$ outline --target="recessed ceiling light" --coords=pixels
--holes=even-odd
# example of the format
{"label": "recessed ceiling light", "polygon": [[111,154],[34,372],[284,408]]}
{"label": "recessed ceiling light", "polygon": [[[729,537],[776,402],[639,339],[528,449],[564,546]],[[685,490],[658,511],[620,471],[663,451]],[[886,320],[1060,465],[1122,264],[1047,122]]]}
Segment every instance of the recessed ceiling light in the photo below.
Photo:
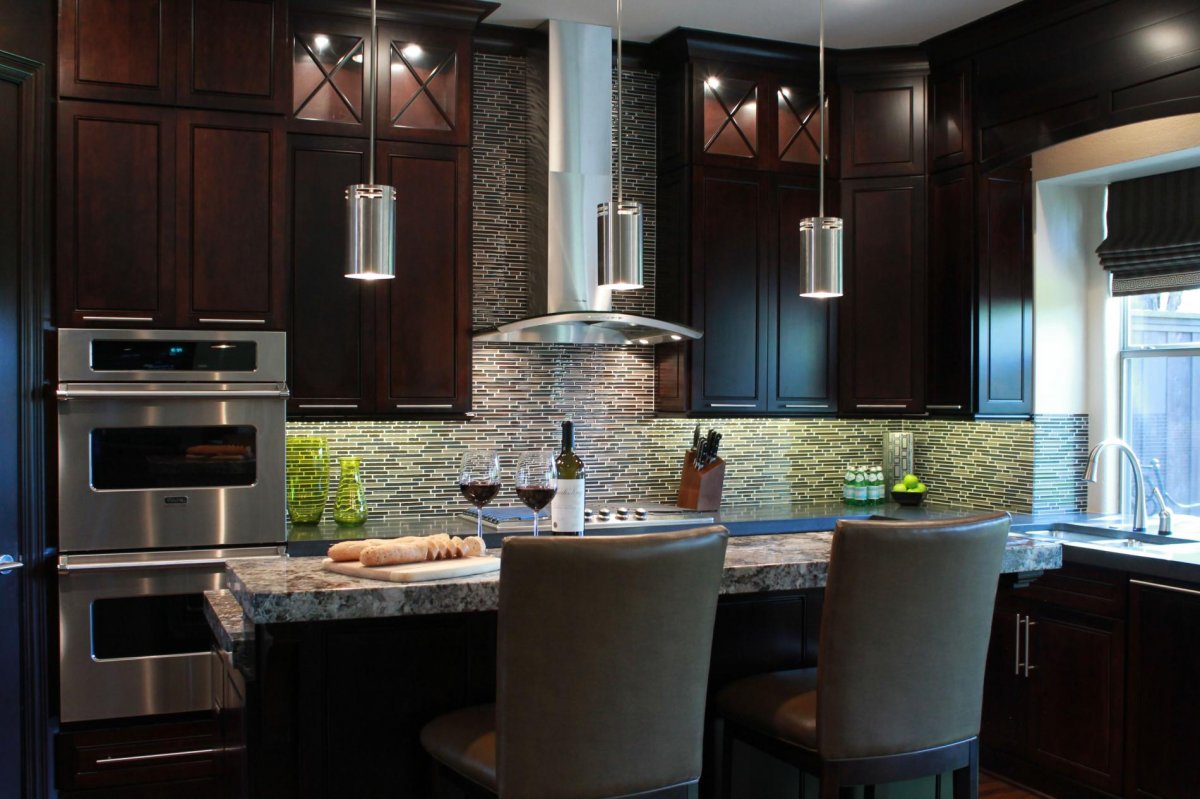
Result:
{"label": "recessed ceiling light", "polygon": [[324,50],[330,45],[330,41],[327,35],[318,34],[313,38],[314,47],[318,50]]}
{"label": "recessed ceiling light", "polygon": [[711,89],[716,89],[720,87],[720,82],[718,78],[714,76],[709,76],[705,81],[705,85]]}

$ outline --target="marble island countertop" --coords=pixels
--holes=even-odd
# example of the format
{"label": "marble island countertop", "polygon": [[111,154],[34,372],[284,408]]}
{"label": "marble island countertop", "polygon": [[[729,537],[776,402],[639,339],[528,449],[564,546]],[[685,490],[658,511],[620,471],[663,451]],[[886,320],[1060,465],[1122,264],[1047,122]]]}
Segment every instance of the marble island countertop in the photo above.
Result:
{"label": "marble island countertop", "polygon": [[[228,565],[228,588],[251,624],[264,624],[496,610],[498,603],[499,573],[419,583],[400,584],[371,581],[324,571],[321,557],[282,557],[239,561]],[[721,594],[734,594],[815,588],[824,586],[832,538],[831,533],[785,534],[730,537]],[[1039,542],[1012,536],[1001,568],[1004,573],[1030,572],[1061,567],[1061,544]]]}

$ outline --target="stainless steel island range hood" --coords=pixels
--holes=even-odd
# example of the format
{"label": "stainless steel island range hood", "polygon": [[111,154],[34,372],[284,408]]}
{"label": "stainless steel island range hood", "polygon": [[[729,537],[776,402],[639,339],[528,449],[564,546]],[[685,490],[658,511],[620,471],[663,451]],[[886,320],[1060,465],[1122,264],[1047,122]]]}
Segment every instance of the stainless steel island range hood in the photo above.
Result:
{"label": "stainless steel island range hood", "polygon": [[612,290],[598,285],[597,207],[611,200],[612,35],[609,27],[553,20],[548,22],[547,51],[530,53],[527,79],[529,115],[526,167],[528,191],[529,277],[527,286],[530,316],[475,333],[474,340],[487,341],[566,344],[653,344],[701,338],[701,332],[685,326],[612,310]]}

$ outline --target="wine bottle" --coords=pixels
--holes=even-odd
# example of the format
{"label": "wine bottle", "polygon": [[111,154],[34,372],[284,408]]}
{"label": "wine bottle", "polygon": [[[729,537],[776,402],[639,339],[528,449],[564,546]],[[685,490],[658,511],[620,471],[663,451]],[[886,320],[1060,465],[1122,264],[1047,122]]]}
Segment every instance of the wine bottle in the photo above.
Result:
{"label": "wine bottle", "polygon": [[574,452],[574,430],[572,421],[563,421],[562,426],[562,450],[555,460],[558,476],[558,488],[551,505],[551,526],[553,535],[582,535],[584,527],[585,487],[585,465]]}

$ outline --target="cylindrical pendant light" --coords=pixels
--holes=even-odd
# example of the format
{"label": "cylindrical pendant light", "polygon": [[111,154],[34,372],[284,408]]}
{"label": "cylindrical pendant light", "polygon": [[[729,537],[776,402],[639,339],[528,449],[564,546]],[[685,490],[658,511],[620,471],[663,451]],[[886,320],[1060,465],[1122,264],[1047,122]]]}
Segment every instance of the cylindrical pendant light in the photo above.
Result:
{"label": "cylindrical pendant light", "polygon": [[393,186],[375,184],[375,110],[377,87],[377,35],[376,0],[371,1],[371,57],[367,66],[370,72],[369,117],[369,183],[348,186],[345,193],[347,204],[346,277],[367,280],[391,279],[395,277],[395,208],[396,192]]}
{"label": "cylindrical pendant light", "polygon": [[643,236],[643,212],[641,203],[625,200],[623,193],[623,91],[622,0],[617,0],[617,142],[617,167],[616,196],[614,201],[599,204],[597,209],[598,227],[599,272],[601,285],[614,290],[629,290],[642,289],[644,282]]}
{"label": "cylindrical pendant light", "polygon": [[833,298],[842,296],[843,290],[842,275],[843,256],[843,219],[836,217],[826,217],[824,210],[824,182],[826,123],[827,109],[825,105],[824,0],[820,0],[819,45],[819,82],[818,105],[820,117],[819,178],[818,192],[819,200],[818,216],[804,219],[799,223],[799,230],[802,260],[802,270],[800,282],[800,296],[814,298]]}

